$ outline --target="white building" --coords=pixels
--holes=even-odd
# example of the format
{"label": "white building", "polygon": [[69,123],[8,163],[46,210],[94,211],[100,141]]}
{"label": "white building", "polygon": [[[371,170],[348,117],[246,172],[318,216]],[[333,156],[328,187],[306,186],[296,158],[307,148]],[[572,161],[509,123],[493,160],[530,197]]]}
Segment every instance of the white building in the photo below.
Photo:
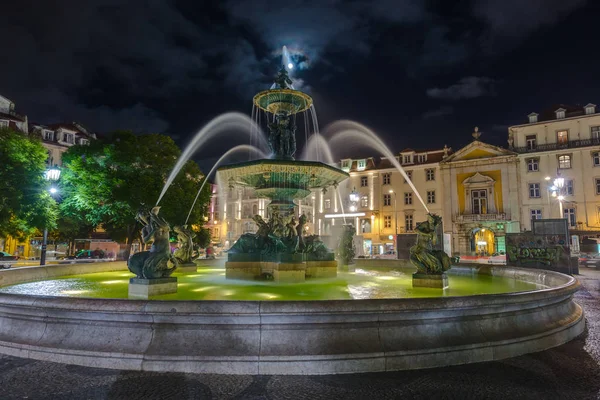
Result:
{"label": "white building", "polygon": [[0,128],[9,128],[23,132],[28,134],[28,123],[27,116],[22,115],[18,114],[14,111],[15,105],[12,101],[0,95]]}
{"label": "white building", "polygon": [[92,139],[96,139],[96,134],[89,131],[80,124],[76,122],[71,123],[58,123],[46,126],[34,123],[30,125],[30,132],[37,134],[41,137],[43,145],[48,149],[48,165],[62,165],[62,154],[67,151],[69,147],[77,144],[82,145],[88,145]]}
{"label": "white building", "polygon": [[[561,218],[560,211],[562,205],[563,217],[567,219],[571,229],[588,235],[600,232],[600,114],[596,112],[596,105],[588,104],[582,107],[556,106],[544,114],[530,113],[528,123],[509,127],[509,148],[516,152],[520,161],[519,172],[520,179],[521,205],[520,210],[524,229],[531,229],[531,218]],[[557,175],[564,179],[564,186],[560,192],[553,189],[554,181]]]}

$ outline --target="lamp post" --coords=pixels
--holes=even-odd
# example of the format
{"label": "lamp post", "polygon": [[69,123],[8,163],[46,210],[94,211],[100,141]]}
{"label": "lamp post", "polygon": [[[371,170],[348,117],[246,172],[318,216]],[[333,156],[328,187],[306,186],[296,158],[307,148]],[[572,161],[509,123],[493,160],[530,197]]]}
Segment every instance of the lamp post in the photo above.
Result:
{"label": "lamp post", "polygon": [[359,194],[354,187],[352,192],[349,194],[350,208],[349,208],[351,212],[355,212],[357,209],[357,204],[359,200]]}
{"label": "lamp post", "polygon": [[[61,170],[56,165],[48,169],[45,173],[44,177],[47,181],[52,182],[56,182],[60,178]],[[48,230],[45,226],[43,233],[43,238],[40,257],[40,266],[46,265],[47,240],[48,234]],[[50,194],[53,196],[58,192],[57,188],[52,185],[49,189]]]}
{"label": "lamp post", "polygon": [[[549,187],[552,193],[552,197],[556,197],[559,202],[559,218],[564,218],[563,211],[563,201],[565,197],[565,180],[560,174],[560,172],[557,172],[557,177],[553,181],[553,186]],[[546,179],[547,180],[551,179],[548,176]]]}
{"label": "lamp post", "polygon": [[391,189],[389,191],[390,194],[394,194],[394,208],[395,224],[394,222],[395,228],[395,234],[398,235],[397,213],[397,195],[395,191]]}

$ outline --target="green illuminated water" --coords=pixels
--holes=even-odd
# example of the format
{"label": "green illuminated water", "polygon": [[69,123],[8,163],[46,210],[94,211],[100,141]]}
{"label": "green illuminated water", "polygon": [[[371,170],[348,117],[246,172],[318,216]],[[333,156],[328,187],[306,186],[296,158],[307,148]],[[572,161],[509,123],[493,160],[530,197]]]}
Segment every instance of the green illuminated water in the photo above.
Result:
{"label": "green illuminated water", "polygon": [[[173,273],[178,279],[178,293],[153,297],[157,300],[319,300],[413,298],[504,293],[534,290],[540,288],[538,285],[512,279],[485,275],[463,276],[449,275],[449,288],[444,290],[412,287],[412,270],[383,268],[357,268],[352,272],[339,271],[337,278],[313,279],[303,283],[279,283],[263,281],[226,280],[224,268],[199,267],[196,273]],[[133,275],[127,271],[119,271],[60,277],[56,279],[19,284],[0,288],[0,292],[34,295],[128,299],[128,282]]]}

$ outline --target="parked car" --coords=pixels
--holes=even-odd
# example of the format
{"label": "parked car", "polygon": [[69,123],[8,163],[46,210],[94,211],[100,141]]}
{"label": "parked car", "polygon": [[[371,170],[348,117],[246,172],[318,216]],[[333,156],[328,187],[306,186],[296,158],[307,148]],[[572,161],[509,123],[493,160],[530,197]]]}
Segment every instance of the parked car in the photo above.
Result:
{"label": "parked car", "polygon": [[85,249],[79,251],[74,255],[69,256],[68,259],[100,259],[105,257],[105,254],[103,250],[98,249],[94,250]]}
{"label": "parked car", "polygon": [[597,268],[600,267],[600,253],[595,253],[585,254],[581,253],[578,259],[579,266],[580,265],[589,267],[593,267]]}
{"label": "parked car", "polygon": [[10,268],[13,263],[17,262],[19,257],[6,252],[0,251],[0,268],[2,268],[6,269]]}

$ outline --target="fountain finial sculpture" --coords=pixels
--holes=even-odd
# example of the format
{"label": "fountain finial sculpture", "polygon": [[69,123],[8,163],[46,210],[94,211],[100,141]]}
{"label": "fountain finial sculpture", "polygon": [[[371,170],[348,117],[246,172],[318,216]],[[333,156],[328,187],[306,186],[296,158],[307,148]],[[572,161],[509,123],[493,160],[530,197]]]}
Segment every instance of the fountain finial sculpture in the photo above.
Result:
{"label": "fountain finial sculpture", "polygon": [[[150,250],[139,252],[130,257],[128,261],[128,267],[131,272],[135,274],[137,278],[146,279],[150,279],[167,278],[173,273],[177,266],[177,262],[171,253],[169,243],[169,237],[170,227],[167,221],[158,215],[160,207],[156,206],[150,211],[139,211],[136,218],[143,226],[142,231],[142,239],[144,243],[152,240],[153,242]],[[169,267],[169,263],[174,266]]]}

